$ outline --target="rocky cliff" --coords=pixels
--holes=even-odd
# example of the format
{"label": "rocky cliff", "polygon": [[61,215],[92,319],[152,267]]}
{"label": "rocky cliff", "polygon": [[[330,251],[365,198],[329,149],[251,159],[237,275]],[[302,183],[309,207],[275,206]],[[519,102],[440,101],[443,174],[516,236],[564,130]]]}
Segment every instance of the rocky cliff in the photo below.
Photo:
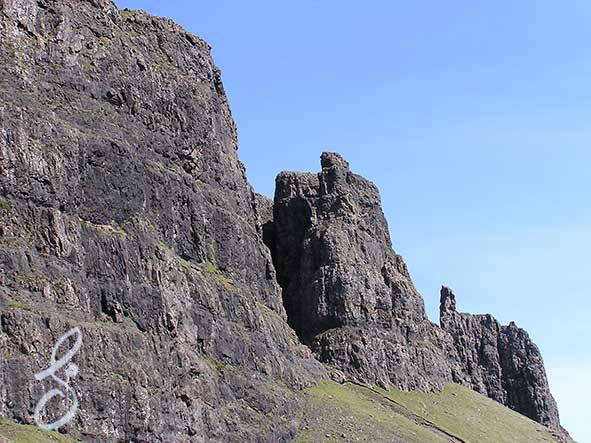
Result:
{"label": "rocky cliff", "polygon": [[[306,411],[299,391],[329,377],[385,387],[432,390],[451,382],[462,383],[542,423],[558,427],[558,413],[549,392],[539,351],[524,332],[513,326],[501,327],[491,318],[457,313],[449,290],[442,298],[442,328],[430,322],[402,258],[394,253],[376,186],[354,173],[338,154],[323,153],[320,174],[284,173],[278,175],[274,202],[253,192],[237,154],[237,134],[220,77],[205,42],[166,19],[116,8],[110,0],[0,0],[0,376],[0,415],[18,423],[31,423],[36,403],[52,383],[35,381],[34,374],[48,367],[52,346],[69,328],[81,327],[84,343],[75,358],[80,373],[70,381],[81,402],[75,419],[60,430],[85,441],[184,442],[227,441],[289,441],[296,435]],[[65,412],[57,406],[42,419],[49,421]]]}
{"label": "rocky cliff", "polygon": [[76,420],[63,428],[75,436],[102,441],[258,441],[280,441],[295,435],[299,408],[295,393],[325,372],[284,321],[286,317],[270,254],[257,230],[256,199],[238,159],[236,130],[217,69],[212,62],[209,45],[168,20],[138,12],[120,11],[109,1],[0,1],[0,233],[1,367],[0,415],[31,424],[34,406],[52,384],[36,382],[32,375],[49,366],[48,355],[59,336],[78,325],[84,332],[84,344],[76,358],[80,371],[73,384],[81,402]]}
{"label": "rocky cliff", "polygon": [[267,244],[271,248],[289,322],[304,343],[308,343],[319,360],[338,370],[343,378],[386,387],[393,386],[404,389],[433,389],[451,381],[463,384],[545,425],[559,429],[559,419],[555,401],[550,393],[541,355],[526,333],[512,324],[502,327],[491,315],[469,315],[456,312],[454,295],[447,287],[441,290],[441,328],[427,319],[422,298],[415,289],[403,259],[393,251],[388,227],[381,208],[378,190],[371,182],[351,172],[348,163],[336,153],[323,153],[321,159],[321,172],[317,174],[285,172],[277,176],[273,220],[267,223]]}
{"label": "rocky cliff", "polygon": [[388,386],[392,384],[407,389],[426,389],[437,387],[453,379],[455,359],[448,358],[455,352],[451,338],[427,319],[422,298],[414,287],[403,259],[393,252],[387,225],[381,209],[378,190],[371,182],[351,172],[347,163],[338,154],[324,153],[321,159],[322,171],[318,174],[282,173],[277,177],[274,205],[274,261],[290,324],[304,342],[309,344],[322,361],[330,363],[344,373],[363,381]]}

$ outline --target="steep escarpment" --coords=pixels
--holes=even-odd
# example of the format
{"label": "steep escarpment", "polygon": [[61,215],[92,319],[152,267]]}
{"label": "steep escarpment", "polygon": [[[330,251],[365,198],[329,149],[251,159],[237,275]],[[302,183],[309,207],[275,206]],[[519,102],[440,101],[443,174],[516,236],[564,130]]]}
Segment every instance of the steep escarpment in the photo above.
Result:
{"label": "steep escarpment", "polygon": [[540,353],[524,331],[514,325],[502,326],[490,315],[474,316],[455,312],[455,297],[446,287],[441,292],[441,327],[430,322],[426,316],[422,298],[415,289],[403,259],[393,251],[387,224],[381,209],[378,191],[372,183],[350,171],[348,163],[337,154],[323,153],[321,159],[322,171],[317,174],[285,172],[277,176],[273,218],[267,242],[271,248],[289,322],[304,342],[308,343],[319,359],[349,378],[366,383],[408,389],[432,389],[451,381],[463,384],[543,424],[559,430],[559,421],[555,401],[550,393]]}
{"label": "steep escarpment", "polygon": [[[72,383],[81,403],[75,420],[62,429],[73,435],[95,441],[280,441],[294,435],[300,409],[295,391],[322,377],[323,370],[289,328],[268,250],[258,232],[256,200],[237,155],[237,133],[219,75],[207,44],[170,21],[140,12],[120,11],[108,0],[0,1],[0,234],[1,366],[0,415],[22,423],[31,423],[35,404],[52,385],[35,381],[33,374],[49,366],[48,356],[57,339],[74,326],[82,328],[84,344],[75,359],[80,369]],[[58,403],[55,416],[64,414]]]}

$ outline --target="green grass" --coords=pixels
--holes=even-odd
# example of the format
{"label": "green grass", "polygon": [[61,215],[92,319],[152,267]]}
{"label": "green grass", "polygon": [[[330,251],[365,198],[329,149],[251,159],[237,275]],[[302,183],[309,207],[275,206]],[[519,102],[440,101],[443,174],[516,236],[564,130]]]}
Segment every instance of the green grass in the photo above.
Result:
{"label": "green grass", "polygon": [[148,167],[155,171],[162,173],[162,172],[167,171],[171,173],[176,175],[180,175],[184,172],[179,168],[172,166],[166,165],[159,161],[150,161],[147,163]]}
{"label": "green grass", "polygon": [[187,260],[180,258],[179,257],[179,262],[182,268],[188,271],[194,270],[198,270],[198,267],[194,264]]}
{"label": "green grass", "polygon": [[87,220],[80,219],[81,224],[96,229],[106,236],[111,236],[123,237],[127,236],[127,232],[119,226],[117,226],[114,221],[110,224],[99,224],[93,223]]}
{"label": "green grass", "polygon": [[111,375],[115,381],[116,380],[118,383],[123,384],[129,384],[129,383],[128,379],[121,374],[117,372],[113,372]]}
{"label": "green grass", "polygon": [[127,235],[126,231],[125,231],[120,227],[108,224],[108,225],[103,224],[94,225],[104,234],[108,236],[116,236],[123,237]]}
{"label": "green grass", "polygon": [[75,443],[77,440],[72,439],[55,432],[44,431],[36,426],[28,425],[21,425],[13,423],[3,419],[0,419],[0,443]]}
{"label": "green grass", "polygon": [[362,394],[351,385],[341,385],[331,382],[323,382],[314,388],[305,391],[308,428],[299,433],[295,441],[299,443],[310,442],[330,442],[345,441],[351,437],[352,441],[369,442],[386,442],[397,441],[392,437],[397,437],[409,443],[449,443],[449,440],[417,424],[402,414],[397,413],[384,399],[376,398]]}
{"label": "green grass", "polygon": [[206,363],[213,369],[219,372],[226,372],[234,374],[243,374],[243,370],[241,367],[232,365],[232,364],[225,363],[208,354],[205,358]]}
{"label": "green grass", "polygon": [[205,358],[206,363],[213,369],[220,371],[224,369],[226,365],[224,363],[210,355],[207,355]]}
{"label": "green grass", "polygon": [[17,309],[29,311],[33,311],[31,307],[19,301],[15,300],[10,300],[7,305],[9,309]]}
{"label": "green grass", "polygon": [[459,436],[468,442],[489,443],[506,443],[551,442],[555,441],[546,428],[518,413],[507,408],[496,402],[465,387],[455,384],[447,384],[440,393],[406,392],[394,390],[381,392],[386,396],[401,404],[414,413],[426,419],[449,432]]}
{"label": "green grass", "polygon": [[471,390],[455,384],[448,384],[440,393],[406,392],[395,390],[388,391],[373,389],[348,383],[341,385],[331,382],[324,382],[303,392],[305,407],[304,425],[295,442],[322,442],[345,441],[376,442],[438,443],[447,442],[486,443],[520,443],[557,442],[546,428],[511,410]]}
{"label": "green grass", "polygon": [[121,10],[120,13],[122,18],[126,19],[131,18],[141,13],[137,10],[133,10],[125,8],[126,9]]}
{"label": "green grass", "polygon": [[231,279],[227,278],[217,266],[215,260],[206,260],[205,264],[203,268],[188,260],[178,257],[178,261],[182,269],[186,271],[191,271],[195,270],[200,271],[204,271],[208,275],[219,285],[223,287],[226,291],[231,292],[235,292],[236,288],[234,287],[234,283]]}
{"label": "green grass", "polygon": [[205,272],[211,276],[219,285],[224,287],[228,291],[232,291],[236,289],[233,286],[233,281],[224,276],[222,272],[218,268],[214,261],[207,260],[205,264]]}

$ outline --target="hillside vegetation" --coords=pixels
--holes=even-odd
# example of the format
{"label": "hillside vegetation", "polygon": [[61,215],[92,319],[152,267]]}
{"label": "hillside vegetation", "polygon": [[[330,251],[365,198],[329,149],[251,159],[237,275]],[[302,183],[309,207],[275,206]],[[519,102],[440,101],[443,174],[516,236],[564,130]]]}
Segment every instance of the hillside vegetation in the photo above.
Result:
{"label": "hillside vegetation", "polygon": [[20,425],[4,420],[0,420],[0,443],[75,443],[75,441],[56,432],[44,431],[35,426],[29,425]]}
{"label": "hillside vegetation", "polygon": [[335,442],[339,441],[429,443],[455,442],[476,443],[515,443],[560,442],[559,437],[554,435],[545,427],[471,390],[456,384],[448,384],[440,393],[406,392],[396,390],[386,391],[349,383],[342,385],[331,382],[325,382],[303,392],[306,409],[306,422],[296,441],[300,443],[309,442]]}

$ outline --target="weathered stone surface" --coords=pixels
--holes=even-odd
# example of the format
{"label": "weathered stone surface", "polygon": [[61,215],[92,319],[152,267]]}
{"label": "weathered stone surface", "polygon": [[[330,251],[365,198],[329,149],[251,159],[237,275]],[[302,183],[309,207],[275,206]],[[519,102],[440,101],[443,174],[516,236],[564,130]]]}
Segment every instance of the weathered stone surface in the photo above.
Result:
{"label": "weathered stone surface", "polygon": [[441,292],[440,319],[441,327],[452,335],[468,384],[475,390],[500,402],[538,422],[554,428],[559,428],[560,424],[556,403],[550,391],[542,358],[539,350],[524,330],[519,328],[512,322],[507,326],[500,325],[498,321],[489,314],[479,315],[460,313],[456,310],[456,297],[448,287],[442,287]]}
{"label": "weathered stone surface", "polygon": [[217,69],[211,59],[209,45],[166,19],[152,17],[142,12],[120,11],[109,1],[39,0],[0,0],[0,235],[1,365],[0,415],[30,424],[34,406],[51,384],[36,383],[32,374],[49,365],[49,355],[56,340],[71,327],[81,326],[85,344],[74,360],[81,369],[73,384],[81,401],[76,420],[63,429],[71,434],[89,441],[181,442],[220,441],[281,441],[293,435],[298,422],[297,389],[323,376],[323,369],[288,326],[270,255],[259,234],[254,195],[238,157],[236,130]]}

